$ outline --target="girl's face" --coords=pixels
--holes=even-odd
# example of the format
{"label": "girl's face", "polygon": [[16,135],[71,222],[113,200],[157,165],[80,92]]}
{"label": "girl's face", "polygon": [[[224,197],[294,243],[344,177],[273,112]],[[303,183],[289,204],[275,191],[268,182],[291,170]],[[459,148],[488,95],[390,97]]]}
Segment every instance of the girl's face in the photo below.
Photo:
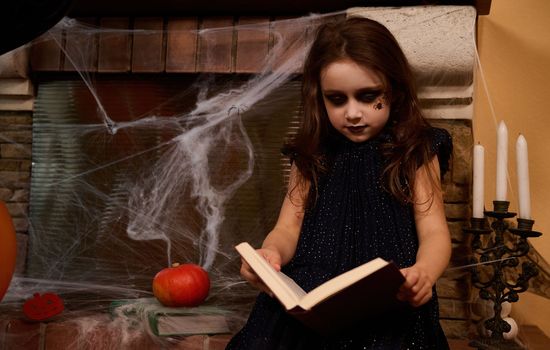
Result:
{"label": "girl's face", "polygon": [[390,108],[385,98],[385,84],[380,74],[373,70],[360,65],[349,59],[343,59],[330,64],[321,71],[321,90],[328,117],[333,127],[350,140],[354,142],[363,142],[377,135],[385,125],[389,118]]}

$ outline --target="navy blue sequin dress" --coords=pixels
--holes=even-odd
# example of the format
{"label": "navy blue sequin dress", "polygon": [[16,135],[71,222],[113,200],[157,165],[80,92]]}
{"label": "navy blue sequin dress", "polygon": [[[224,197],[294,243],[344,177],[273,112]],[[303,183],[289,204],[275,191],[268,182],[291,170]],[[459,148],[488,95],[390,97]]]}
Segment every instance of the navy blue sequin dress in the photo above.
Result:
{"label": "navy blue sequin dress", "polygon": [[[342,141],[335,148],[329,171],[320,178],[317,204],[306,211],[295,255],[291,261],[283,268],[283,272],[290,276],[307,292],[329,279],[377,257],[393,261],[400,267],[407,267],[414,264],[418,247],[418,243],[412,206],[401,203],[383,188],[381,176],[384,164],[380,149],[384,135],[361,143]],[[307,349],[448,349],[447,342],[439,323],[438,305],[434,287],[434,297],[426,304],[418,308],[408,307],[374,323],[360,324],[353,333],[330,338],[324,337],[310,330],[284,311],[278,301],[264,293],[260,294],[245,326],[233,337],[226,349]],[[443,129],[431,128],[431,149],[439,158],[442,175],[447,169],[452,147],[450,135]]]}

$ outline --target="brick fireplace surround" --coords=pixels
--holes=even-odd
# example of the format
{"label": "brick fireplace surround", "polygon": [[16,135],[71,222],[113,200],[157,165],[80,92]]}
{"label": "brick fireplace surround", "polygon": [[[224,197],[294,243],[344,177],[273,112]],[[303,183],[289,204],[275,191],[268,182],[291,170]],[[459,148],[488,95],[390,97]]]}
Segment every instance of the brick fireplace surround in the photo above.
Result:
{"label": "brick fireplace surround", "polygon": [[[99,73],[191,74],[202,72],[211,72],[223,74],[240,73],[254,73],[259,71],[264,57],[269,54],[274,39],[269,34],[269,26],[289,35],[307,35],[267,17],[216,17],[211,18],[87,18],[82,20],[107,28],[167,30],[154,35],[126,34],[104,36],[97,33],[96,60],[84,69]],[[6,202],[16,226],[18,245],[18,263],[16,273],[24,275],[25,271],[24,261],[27,244],[29,195],[31,162],[32,125],[34,90],[31,75],[43,72],[65,72],[74,70],[69,62],[64,59],[61,48],[52,40],[45,40],[28,50],[19,50],[0,57],[0,199]],[[432,119],[432,124],[447,129],[452,135],[455,147],[450,172],[444,179],[445,205],[446,214],[452,235],[453,251],[451,266],[465,265],[468,250],[462,231],[469,216],[471,169],[472,127],[471,118]],[[3,319],[0,315],[0,349],[74,349],[77,331],[70,322],[29,323],[21,319]],[[475,319],[470,310],[471,290],[468,280],[462,275],[447,273],[438,282],[442,323],[453,349],[467,349],[467,339],[475,326]],[[212,336],[192,336],[174,341],[173,349],[223,349],[230,335]],[[189,29],[225,27],[235,26],[233,33],[222,32],[214,39],[217,50],[216,58],[207,61],[196,33],[184,31]],[[98,333],[78,344],[80,349],[113,349],[118,337],[105,329],[105,333]],[[145,334],[127,348],[150,349],[159,347]],[[238,25],[251,23],[265,26],[266,31],[261,35],[238,30]],[[66,51],[70,53],[77,38],[66,35],[61,41]],[[473,104],[470,96],[468,104]]]}

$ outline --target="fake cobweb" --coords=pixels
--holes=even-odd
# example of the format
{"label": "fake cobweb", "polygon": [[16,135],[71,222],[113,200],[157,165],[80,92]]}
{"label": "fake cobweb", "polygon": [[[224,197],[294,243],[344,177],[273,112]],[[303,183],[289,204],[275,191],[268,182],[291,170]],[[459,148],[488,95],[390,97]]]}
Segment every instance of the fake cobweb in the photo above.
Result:
{"label": "fake cobweb", "polygon": [[[334,13],[285,20],[278,23],[303,34],[288,36],[271,29],[272,43],[259,72],[252,74],[198,74],[115,75],[91,73],[85,68],[91,65],[97,34],[133,32],[92,26],[67,17],[34,43],[75,33],[79,38],[78,50],[64,53],[64,61],[74,67],[74,73],[53,76],[47,74],[39,75],[33,122],[32,173],[28,247],[25,268],[16,274],[0,307],[8,317],[21,317],[21,304],[35,293],[54,292],[64,299],[66,310],[56,319],[73,323],[81,336],[75,338],[76,349],[90,341],[89,335],[102,329],[120,335],[107,346],[114,348],[124,347],[150,331],[146,315],[152,301],[151,281],[155,273],[174,262],[201,264],[209,273],[212,285],[206,305],[225,311],[231,332],[238,330],[245,320],[256,292],[239,277],[240,260],[232,247],[243,240],[258,246],[274,224],[285,192],[285,184],[289,170],[288,160],[279,153],[284,140],[294,132],[300,113],[299,71],[316,25],[346,14]],[[471,92],[474,76],[483,77],[478,60],[459,64],[472,65],[466,74],[451,63],[448,69],[430,70],[431,61],[420,55],[420,59],[411,61],[419,80],[421,101],[428,117],[444,116],[435,124],[454,119],[471,119]],[[439,13],[414,11],[397,18],[387,15],[387,10],[370,9],[364,14],[385,23],[398,38],[408,56],[417,57],[418,51],[430,49],[414,44],[420,34],[414,27],[436,28],[444,17]],[[437,48],[434,54],[444,61],[463,56],[466,48],[475,59],[475,15],[466,31],[467,40]],[[451,278],[467,280],[469,252],[465,249],[454,252],[453,263],[445,274]],[[534,284],[535,293],[548,297],[548,265],[535,254],[531,254],[543,271]],[[473,318],[489,317],[486,305],[475,298],[464,302],[472,304]],[[210,35],[224,31],[233,32],[237,26],[197,31],[201,41],[208,47]],[[114,303],[128,301],[141,307],[129,314],[125,308],[113,310]],[[265,32],[265,27],[248,24],[237,28],[252,33]],[[151,341],[161,344],[172,339],[150,336]],[[455,159],[469,160],[469,149],[465,154],[454,154]],[[159,34],[155,31],[139,30],[140,35]],[[205,57],[215,59],[216,51],[211,49]],[[446,12],[464,9],[444,7]]]}

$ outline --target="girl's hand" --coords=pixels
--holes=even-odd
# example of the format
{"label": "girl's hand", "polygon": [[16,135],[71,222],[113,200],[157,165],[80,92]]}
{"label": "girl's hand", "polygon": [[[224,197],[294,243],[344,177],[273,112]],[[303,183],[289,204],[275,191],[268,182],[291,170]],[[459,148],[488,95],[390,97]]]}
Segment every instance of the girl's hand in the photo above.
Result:
{"label": "girl's hand", "polygon": [[432,296],[432,288],[435,282],[428,274],[425,269],[424,269],[416,264],[415,265],[400,270],[406,280],[401,287],[397,296],[399,300],[408,302],[411,306],[418,307],[428,302]]}
{"label": "girl's hand", "polygon": [[[242,259],[241,258],[242,263],[240,271],[241,276],[251,284],[251,285],[273,297],[273,293],[271,291],[251,268],[249,264]],[[277,250],[268,248],[257,249],[257,251],[260,255],[266,259],[266,260],[275,270],[280,271],[281,267],[281,255]]]}

